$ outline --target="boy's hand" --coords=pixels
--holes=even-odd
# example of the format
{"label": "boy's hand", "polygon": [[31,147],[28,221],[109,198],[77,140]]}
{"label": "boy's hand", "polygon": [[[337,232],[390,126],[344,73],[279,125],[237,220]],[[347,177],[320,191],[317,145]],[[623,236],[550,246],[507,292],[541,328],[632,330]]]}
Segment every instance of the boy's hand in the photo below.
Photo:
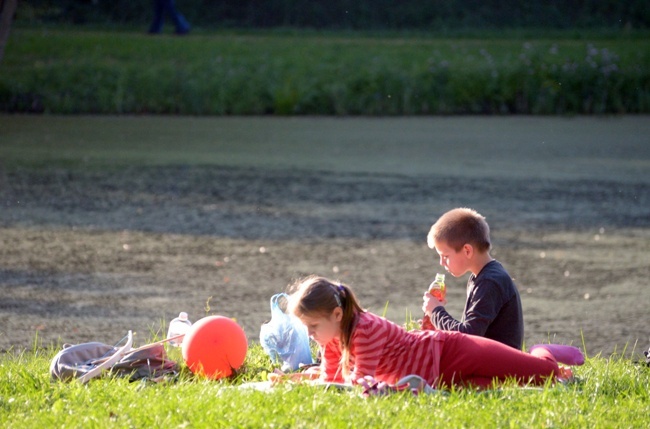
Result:
{"label": "boy's hand", "polygon": [[447,301],[444,297],[442,301],[438,299],[426,291],[423,296],[423,303],[422,310],[426,315],[431,316],[432,311],[435,307],[442,306],[446,305]]}

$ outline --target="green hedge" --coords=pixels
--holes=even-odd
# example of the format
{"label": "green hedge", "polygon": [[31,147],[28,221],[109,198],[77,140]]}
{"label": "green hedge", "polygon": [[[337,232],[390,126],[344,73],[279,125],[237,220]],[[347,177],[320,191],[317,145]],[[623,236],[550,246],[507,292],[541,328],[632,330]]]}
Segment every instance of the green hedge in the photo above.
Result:
{"label": "green hedge", "polygon": [[[650,10],[646,0],[430,0],[269,0],[176,0],[177,8],[195,25],[208,28],[223,27],[283,27],[368,30],[422,29],[439,31],[460,28],[504,28],[538,27],[551,28],[623,27],[646,28],[650,27]],[[81,23],[125,23],[143,25],[152,18],[151,1],[112,0],[21,0],[18,12],[19,18],[27,21]]]}
{"label": "green hedge", "polygon": [[650,113],[650,40],[601,40],[591,43],[578,40],[541,40],[536,41],[405,38],[400,39],[356,37],[333,34],[328,36],[224,33],[178,37],[156,36],[134,33],[18,29],[14,31],[0,70],[0,110],[6,112],[233,115],[268,114],[293,115],[541,114]]}

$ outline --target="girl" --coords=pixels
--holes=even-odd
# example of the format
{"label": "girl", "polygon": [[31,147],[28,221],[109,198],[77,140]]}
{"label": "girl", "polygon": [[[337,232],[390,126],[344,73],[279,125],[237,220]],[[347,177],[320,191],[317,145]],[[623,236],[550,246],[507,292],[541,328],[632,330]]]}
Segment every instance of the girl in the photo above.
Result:
{"label": "girl", "polygon": [[311,276],[296,283],[289,302],[289,311],[296,315],[307,328],[310,336],[320,346],[321,354],[320,378],[328,382],[363,383],[364,377],[371,377],[378,381],[393,385],[407,375],[418,375],[433,387],[446,387],[471,385],[483,388],[491,386],[494,380],[503,381],[508,378],[514,378],[521,383],[543,384],[546,379],[563,376],[557,364],[580,365],[585,361],[582,353],[575,347],[560,345],[534,345],[528,354],[487,338],[446,331],[406,331],[403,327],[362,309],[351,289],[347,286],[321,277]]}

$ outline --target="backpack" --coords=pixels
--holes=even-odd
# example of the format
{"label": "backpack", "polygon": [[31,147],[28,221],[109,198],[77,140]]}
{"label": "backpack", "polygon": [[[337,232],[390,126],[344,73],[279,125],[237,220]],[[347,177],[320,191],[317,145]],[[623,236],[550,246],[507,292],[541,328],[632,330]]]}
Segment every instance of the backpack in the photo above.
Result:
{"label": "backpack", "polygon": [[50,365],[50,372],[52,379],[67,382],[77,379],[82,383],[86,383],[91,379],[105,375],[128,377],[130,381],[145,379],[155,380],[162,376],[178,374],[178,364],[168,358],[164,347],[161,342],[149,344],[136,349],[132,349],[133,332],[129,331],[126,337],[126,343],[119,347],[97,342],[84,343],[75,345],[65,344],[62,350],[57,353]]}

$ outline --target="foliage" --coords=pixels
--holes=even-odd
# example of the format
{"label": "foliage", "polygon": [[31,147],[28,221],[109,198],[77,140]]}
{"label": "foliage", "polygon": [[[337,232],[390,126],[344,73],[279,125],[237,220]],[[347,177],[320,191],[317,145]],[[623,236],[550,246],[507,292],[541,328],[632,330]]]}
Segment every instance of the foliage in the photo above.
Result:
{"label": "foliage", "polygon": [[37,349],[32,352],[7,352],[0,356],[0,420],[12,423],[12,427],[325,427],[419,427],[432,421],[447,427],[645,427],[650,409],[650,368],[616,356],[590,358],[584,366],[576,369],[577,382],[566,385],[548,385],[541,389],[523,389],[510,385],[501,389],[483,392],[467,391],[453,391],[446,395],[440,394],[415,396],[405,393],[365,399],[358,390],[338,391],[302,385],[286,385],[264,392],[239,387],[242,383],[263,380],[271,369],[269,361],[259,344],[252,344],[244,367],[233,379],[216,381],[202,380],[184,370],[178,380],[160,383],[146,382],[129,383],[124,379],[95,379],[85,386],[75,383],[68,384],[49,381],[48,364],[56,351],[47,349]]}
{"label": "foliage", "polygon": [[470,39],[440,39],[421,37],[388,38],[333,34],[220,33],[177,37],[151,37],[135,33],[18,28],[14,33],[0,72],[0,111],[58,113],[228,115],[410,115],[433,114],[573,114],[648,113],[650,109],[650,43],[646,40],[600,40],[593,42],[569,39],[536,40]]}
{"label": "foliage", "polygon": [[[517,1],[491,0],[438,0],[426,2],[419,0],[402,0],[398,2],[390,0],[270,0],[262,2],[254,0],[222,0],[217,2],[202,0],[176,0],[177,7],[194,25],[210,27],[265,28],[275,27],[382,30],[410,29],[433,30],[451,30],[459,28],[513,28],[530,27],[563,28],[625,27],[646,28],[650,25],[650,11],[645,0],[539,0]],[[152,17],[151,1],[137,2],[126,0],[103,1],[99,0],[24,0],[19,11],[21,21],[41,22],[146,24]]]}

